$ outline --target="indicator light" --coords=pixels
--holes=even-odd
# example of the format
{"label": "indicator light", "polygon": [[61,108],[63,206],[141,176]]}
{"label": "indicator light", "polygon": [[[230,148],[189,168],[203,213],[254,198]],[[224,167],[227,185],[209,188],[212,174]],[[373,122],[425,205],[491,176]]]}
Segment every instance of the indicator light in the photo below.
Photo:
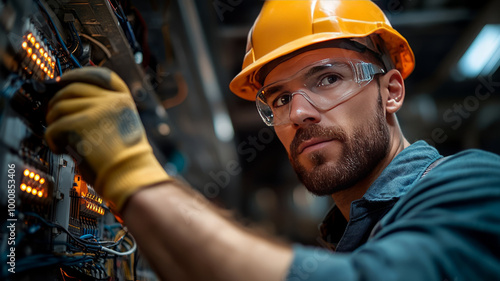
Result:
{"label": "indicator light", "polygon": [[32,36],[32,33],[30,33],[27,35],[27,39],[30,40]]}
{"label": "indicator light", "polygon": [[32,50],[33,49],[29,48],[27,50],[28,55],[31,55],[32,54]]}
{"label": "indicator light", "polygon": [[23,173],[24,175],[25,176],[29,176],[30,172],[27,168],[26,171],[25,169]]}
{"label": "indicator light", "polygon": [[29,175],[30,178],[33,178],[35,174],[33,173],[35,172],[31,172]]}
{"label": "indicator light", "polygon": [[35,44],[35,48],[38,49],[40,48],[40,45],[37,41]]}
{"label": "indicator light", "polygon": [[40,65],[41,61],[40,59],[37,59],[36,62],[37,65]]}
{"label": "indicator light", "polygon": [[35,182],[36,181],[39,181],[40,177],[37,173],[34,177]]}
{"label": "indicator light", "polygon": [[22,48],[25,49],[27,48],[27,43],[25,40],[22,44]]}
{"label": "indicator light", "polygon": [[26,184],[25,185],[24,183],[20,185],[20,189],[23,191],[25,191],[27,187]]}
{"label": "indicator light", "polygon": [[35,60],[37,59],[37,55],[36,54],[32,54],[32,57],[31,55],[32,60],[36,61]]}
{"label": "indicator light", "polygon": [[32,193],[33,195],[37,195],[38,191],[36,189],[32,189]]}
{"label": "indicator light", "polygon": [[28,193],[31,193],[32,189],[29,185],[26,189],[27,194]]}
{"label": "indicator light", "polygon": [[43,191],[38,191],[38,195],[37,193],[38,197],[40,197],[40,199],[43,195]]}
{"label": "indicator light", "polygon": [[45,181],[44,177],[43,179],[42,177],[39,182],[41,184],[43,184]]}
{"label": "indicator light", "polygon": [[36,41],[34,37],[31,37],[30,40],[31,43],[34,44],[35,44]]}

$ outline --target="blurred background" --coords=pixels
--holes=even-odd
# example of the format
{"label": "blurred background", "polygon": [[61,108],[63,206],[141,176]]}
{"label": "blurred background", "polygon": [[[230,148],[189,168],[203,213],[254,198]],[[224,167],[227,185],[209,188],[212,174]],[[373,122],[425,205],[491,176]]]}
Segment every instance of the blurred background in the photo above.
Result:
{"label": "blurred background", "polygon": [[[172,124],[168,131],[176,149],[170,156],[169,169],[177,172],[213,201],[233,210],[243,221],[292,241],[314,244],[317,236],[317,226],[332,204],[330,198],[319,198],[308,194],[295,177],[284,150],[270,128],[265,126],[258,115],[254,104],[234,96],[228,89],[229,81],[240,71],[248,33],[264,1],[246,0],[217,0],[139,1],[130,2],[140,13],[149,50],[149,74],[155,76],[161,99],[171,101],[175,106],[166,105]],[[480,148],[500,154],[500,79],[498,71],[500,60],[500,1],[430,0],[384,0],[375,2],[383,9],[395,28],[409,41],[416,58],[416,69],[406,81],[406,101],[398,116],[404,132],[410,142],[422,139],[435,146],[445,155],[469,148]]]}

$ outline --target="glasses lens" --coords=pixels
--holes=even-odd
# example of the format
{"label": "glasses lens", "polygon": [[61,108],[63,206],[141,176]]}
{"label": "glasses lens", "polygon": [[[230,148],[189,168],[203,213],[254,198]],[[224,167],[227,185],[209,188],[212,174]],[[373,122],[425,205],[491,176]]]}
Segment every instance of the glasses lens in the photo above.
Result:
{"label": "glasses lens", "polygon": [[290,104],[294,95],[299,94],[303,95],[311,104],[319,110],[329,110],[359,92],[363,86],[367,85],[373,78],[374,74],[384,72],[381,68],[368,63],[347,61],[347,62],[328,60],[313,64],[299,71],[289,79],[277,81],[262,88],[257,95],[257,107],[261,116],[266,124],[271,126],[289,122]]}

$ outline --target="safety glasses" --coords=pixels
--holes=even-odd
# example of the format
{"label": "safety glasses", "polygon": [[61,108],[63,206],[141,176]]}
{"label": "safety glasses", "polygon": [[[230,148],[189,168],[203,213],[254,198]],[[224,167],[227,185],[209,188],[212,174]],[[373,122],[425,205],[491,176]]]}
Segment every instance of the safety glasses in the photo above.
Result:
{"label": "safety glasses", "polygon": [[296,94],[301,95],[318,110],[323,111],[328,111],[360,92],[365,86],[371,82],[376,74],[381,74],[385,73],[383,68],[374,64],[356,60],[326,59],[307,66],[288,79],[281,80],[265,86],[257,93],[256,101],[256,105],[260,115],[265,123],[269,126],[274,126],[286,124],[290,122],[290,113],[292,100]]}

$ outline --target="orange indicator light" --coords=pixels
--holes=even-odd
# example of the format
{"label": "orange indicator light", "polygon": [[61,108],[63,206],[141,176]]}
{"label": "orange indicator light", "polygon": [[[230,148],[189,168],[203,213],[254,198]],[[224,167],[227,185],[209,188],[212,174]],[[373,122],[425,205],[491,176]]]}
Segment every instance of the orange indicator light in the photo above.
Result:
{"label": "orange indicator light", "polygon": [[23,176],[28,176],[30,173],[31,172],[27,169],[25,169],[23,173],[25,175]]}
{"label": "orange indicator light", "polygon": [[26,184],[25,185],[24,183],[20,185],[20,189],[23,191],[25,191],[27,187]]}

